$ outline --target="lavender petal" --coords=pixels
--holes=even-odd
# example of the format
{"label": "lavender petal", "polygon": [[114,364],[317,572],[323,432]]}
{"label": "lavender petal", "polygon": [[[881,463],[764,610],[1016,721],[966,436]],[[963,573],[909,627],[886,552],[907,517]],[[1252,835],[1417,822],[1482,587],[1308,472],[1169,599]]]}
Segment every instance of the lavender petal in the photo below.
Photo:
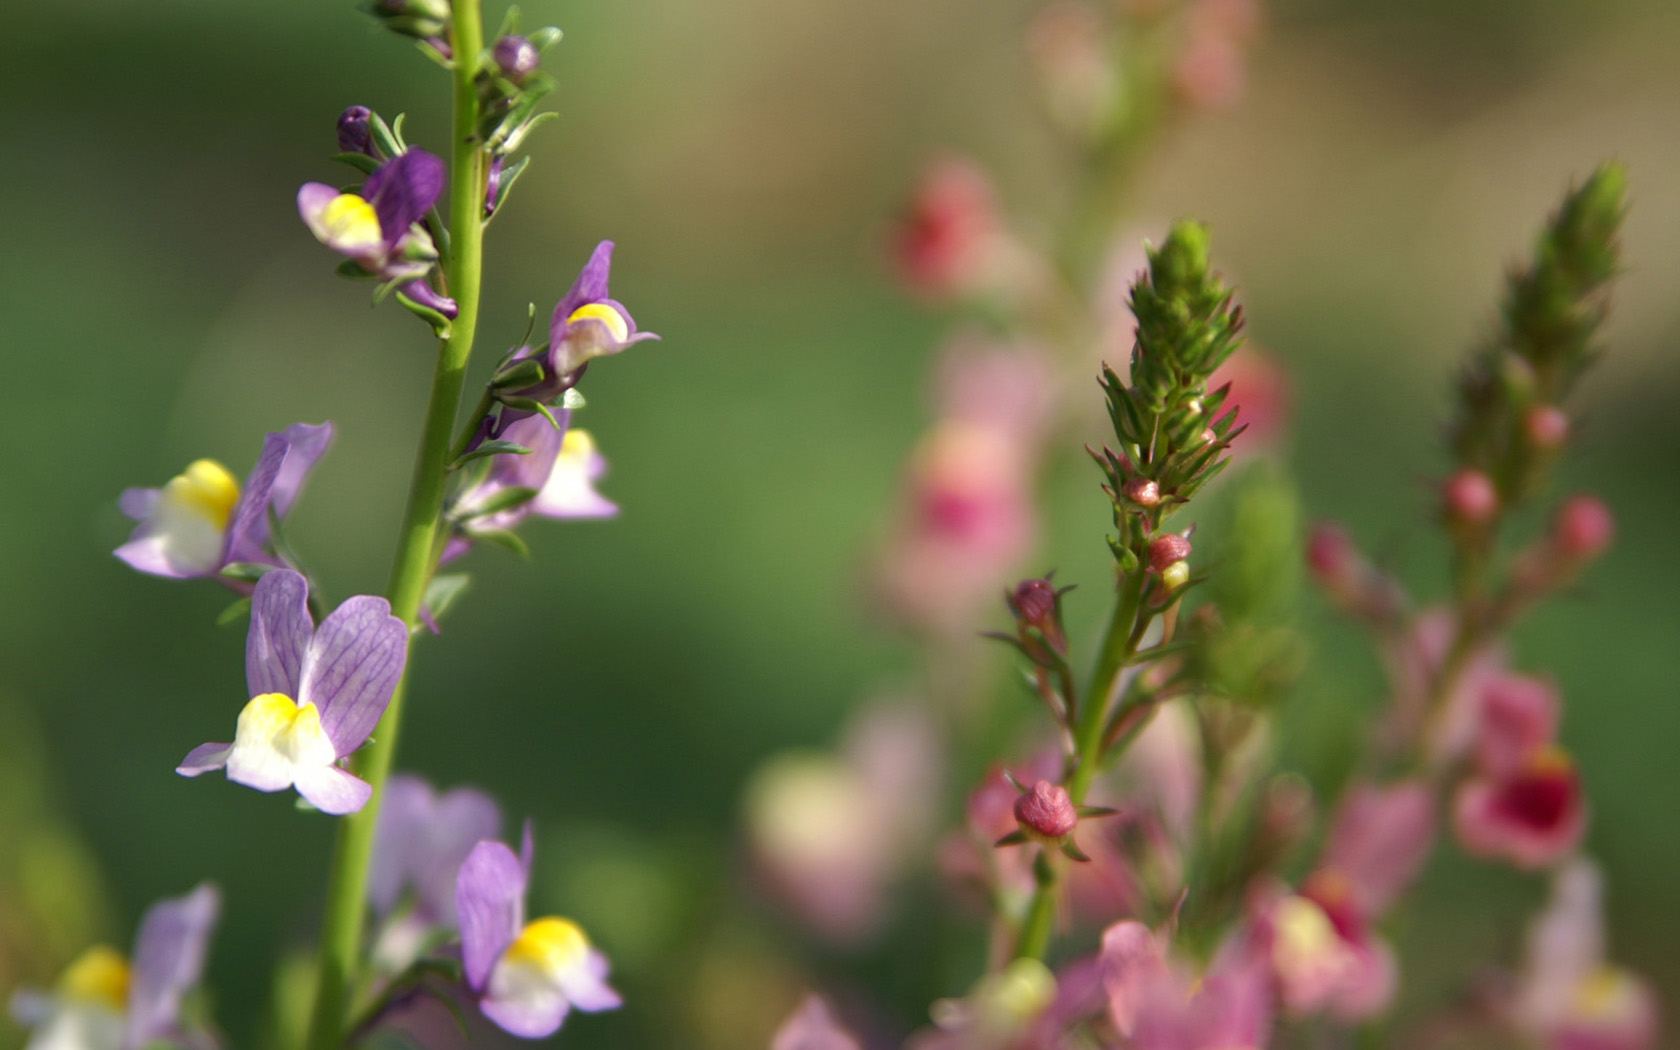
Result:
{"label": "lavender petal", "polygon": [[289,445],[283,434],[266,434],[258,460],[246,480],[230,518],[223,545],[223,565],[238,561],[267,563],[271,561],[263,549],[269,535],[268,509],[275,481],[283,466]]}
{"label": "lavender petal", "polygon": [[137,936],[127,1010],[124,1050],[138,1050],[152,1041],[170,1035],[177,1026],[183,995],[199,981],[207,954],[209,937],[219,914],[220,900],[216,887],[205,882],[183,897],[162,901],[152,906],[143,917]]}
{"label": "lavender petal", "polygon": [[402,621],[391,614],[389,603],[383,598],[362,595],[349,599],[323,621],[310,644],[302,668],[298,702],[316,704],[324,730],[341,757],[350,754],[366,740],[379,721],[402,674],[406,658],[408,631]]}
{"label": "lavender petal", "polygon": [[527,1039],[537,1039],[549,1037],[560,1028],[569,1010],[568,1001],[557,991],[550,995],[539,998],[521,1000],[486,998],[480,1001],[480,1009],[486,1017],[510,1034]]}
{"label": "lavender petal", "polygon": [[334,426],[329,422],[315,425],[299,423],[287,427],[280,435],[288,447],[280,469],[273,483],[270,500],[277,514],[282,518],[288,513],[309,473],[327,449],[334,436]]}
{"label": "lavender petal", "polygon": [[460,865],[476,843],[500,834],[502,822],[500,807],[487,793],[470,787],[460,787],[445,793],[438,799],[434,819],[430,826],[421,867],[416,873],[422,911],[452,925],[456,921],[455,888]]}
{"label": "lavender petal", "polygon": [[144,522],[151,517],[155,509],[161,490],[157,488],[127,488],[119,495],[118,507],[124,515],[136,521]]}
{"label": "lavender petal", "polygon": [[396,774],[387,781],[377,821],[368,886],[369,899],[376,913],[387,914],[394,908],[405,884],[420,864],[418,846],[425,827],[431,821],[436,805],[435,791],[424,779],[407,774]]}
{"label": "lavender petal", "polygon": [[518,935],[524,923],[524,898],[527,882],[526,868],[506,845],[497,841],[482,841],[475,846],[460,868],[455,891],[464,973],[469,986],[476,992],[483,992],[496,961]]}
{"label": "lavender petal", "polygon": [[522,445],[531,450],[529,454],[500,454],[494,457],[487,481],[510,487],[525,487],[540,490],[548,480],[561,449],[571,413],[564,409],[553,413],[558,429],[540,414],[532,414],[514,421],[503,429],[499,438]]}
{"label": "lavender petal", "polygon": [[279,693],[295,700],[299,697],[302,668],[314,628],[307,606],[308,584],[300,574],[288,569],[277,569],[266,574],[258,581],[253,592],[246,649],[247,694],[253,697],[268,693]]}
{"label": "lavender petal", "polygon": [[444,164],[438,157],[424,150],[412,148],[382,166],[369,177],[363,188],[363,195],[375,208],[387,246],[394,246],[407,232],[411,225],[423,217],[441,195],[446,177]]}
{"label": "lavender petal", "polygon": [[372,797],[372,787],[368,783],[335,766],[326,766],[298,772],[294,784],[299,795],[323,812],[332,815],[346,815],[360,811]]}
{"label": "lavender petal", "polygon": [[567,319],[580,307],[588,303],[604,300],[608,297],[608,285],[614,242],[609,240],[600,242],[568,292],[558,303],[551,322],[551,342],[558,342],[563,332]]}
{"label": "lavender petal", "polygon": [[203,574],[180,567],[168,554],[165,536],[142,536],[130,540],[112,553],[138,571],[153,575],[179,579],[194,578]]}
{"label": "lavender petal", "polygon": [[233,743],[206,743],[191,750],[176,768],[178,774],[189,777],[195,777],[215,769],[223,768],[226,764],[233,747]]}

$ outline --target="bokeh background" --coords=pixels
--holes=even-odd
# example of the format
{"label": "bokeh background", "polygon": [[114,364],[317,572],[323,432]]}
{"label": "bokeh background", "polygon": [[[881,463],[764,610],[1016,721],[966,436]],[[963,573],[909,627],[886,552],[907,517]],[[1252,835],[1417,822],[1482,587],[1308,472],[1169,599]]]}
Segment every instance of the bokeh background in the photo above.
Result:
{"label": "bokeh background", "polygon": [[[1035,5],[1024,0],[532,1],[526,19],[567,31],[549,62],[563,119],[535,136],[534,166],[491,231],[483,346],[517,341],[529,301],[545,314],[600,237],[619,241],[613,290],[662,341],[591,369],[587,421],[611,461],[618,522],[531,527],[532,561],[479,553],[475,592],[418,654],[402,764],[446,784],[476,782],[539,823],[538,905],[582,918],[614,956],[630,1009],[566,1028],[572,1046],[757,1046],[806,981],[882,989],[883,1012],[914,1024],[914,1004],[963,991],[976,972],[978,935],[962,920],[915,918],[905,928],[949,950],[814,949],[751,892],[740,853],[740,796],[749,771],[780,748],[828,746],[855,703],[912,675],[909,645],[873,621],[859,578],[927,412],[925,375],[946,320],[906,299],[884,264],[883,233],[926,156],[951,145],[983,161],[1029,226],[1054,214],[1064,173],[1033,99],[1020,39]],[[383,586],[430,368],[431,340],[397,310],[373,310],[298,222],[291,198],[301,182],[331,177],[332,119],[353,101],[410,115],[410,140],[437,142],[446,92],[439,71],[340,1],[68,0],[8,6],[0,46],[0,850],[0,989],[40,981],[95,937],[125,945],[144,905],[210,876],[227,891],[211,977],[234,1045],[265,1046],[269,980],[281,950],[307,944],[321,899],[330,822],[272,799],[170,773],[185,748],[224,732],[242,700],[242,630],[213,627],[225,593],[136,576],[108,554],[128,534],[114,497],[209,454],[243,475],[267,429],[330,417],[340,434],[294,517],[291,535],[338,597]],[[1498,282],[1568,181],[1611,155],[1628,163],[1634,202],[1606,358],[1585,385],[1582,434],[1562,480],[1603,493],[1618,512],[1619,542],[1578,595],[1539,614],[1514,639],[1518,665],[1554,673],[1569,701],[1563,736],[1580,758],[1594,809],[1590,846],[1610,870],[1613,951],[1680,1002],[1680,762],[1680,567],[1672,538],[1680,513],[1680,9],[1668,0],[1277,0],[1239,108],[1174,130],[1142,169],[1136,203],[1145,224],[1191,214],[1213,224],[1216,259],[1241,284],[1252,332],[1293,374],[1290,462],[1308,514],[1344,519],[1423,586],[1440,582],[1425,510],[1455,358],[1491,330]],[[1423,983],[1452,984],[1472,956],[1509,959],[1537,884],[1447,858],[1432,868],[1406,942]],[[1358,638],[1308,600],[1304,616],[1317,659],[1296,693],[1301,763],[1331,766],[1381,696],[1377,668]],[[1105,517],[1093,471],[1074,462],[1048,482],[1052,530],[1040,558],[1100,594]],[[22,1032],[0,1021],[0,1046],[21,1045]]]}

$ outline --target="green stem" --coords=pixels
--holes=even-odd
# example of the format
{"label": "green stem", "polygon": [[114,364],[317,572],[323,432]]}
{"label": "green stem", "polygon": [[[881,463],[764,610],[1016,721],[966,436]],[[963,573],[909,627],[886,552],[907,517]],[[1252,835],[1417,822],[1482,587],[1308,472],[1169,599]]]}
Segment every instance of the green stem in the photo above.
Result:
{"label": "green stem", "polygon": [[[441,342],[400,540],[387,591],[395,614],[413,627],[434,566],[435,539],[445,495],[451,439],[477,325],[482,267],[482,212],[486,175],[485,158],[477,137],[478,101],[475,80],[483,44],[480,0],[454,0],[453,52],[455,56],[450,195],[451,249],[447,271],[448,287],[459,308],[448,339]],[[383,789],[392,766],[406,689],[400,683],[372,739],[356,762],[356,772],[374,788],[371,800],[361,811],[341,821],[330,874],[317,989],[308,1042],[309,1050],[338,1050],[345,1038],[365,919],[366,883]]]}
{"label": "green stem", "polygon": [[[1148,619],[1142,608],[1146,574],[1141,567],[1121,579],[1119,595],[1104,640],[1103,648],[1075,732],[1075,764],[1068,779],[1068,793],[1075,806],[1083,804],[1102,758],[1102,742],[1110,720],[1110,703],[1124,701],[1112,698],[1121,673],[1134,657]],[[1016,944],[1015,958],[1043,959],[1049,945],[1055,912],[1059,865],[1052,865],[1042,871]]]}

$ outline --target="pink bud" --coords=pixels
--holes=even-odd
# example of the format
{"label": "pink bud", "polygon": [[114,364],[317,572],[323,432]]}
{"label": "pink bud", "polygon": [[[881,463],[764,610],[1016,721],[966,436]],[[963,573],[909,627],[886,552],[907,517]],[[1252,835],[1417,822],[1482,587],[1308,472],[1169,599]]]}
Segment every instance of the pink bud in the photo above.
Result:
{"label": "pink bud", "polygon": [[1014,804],[1014,814],[1022,829],[1047,838],[1061,838],[1074,830],[1079,819],[1066,788],[1039,779],[1031,790],[1018,796]]}
{"label": "pink bud", "polygon": [[1348,531],[1337,523],[1316,524],[1311,531],[1307,546],[1306,557],[1309,568],[1322,584],[1335,588],[1347,585],[1357,570],[1359,558],[1354,542]]}
{"label": "pink bud", "polygon": [[1187,558],[1193,550],[1190,541],[1184,536],[1173,533],[1164,533],[1151,541],[1148,550],[1149,567],[1156,572],[1163,572],[1170,566]]}
{"label": "pink bud", "polygon": [[1499,510],[1499,496],[1492,480],[1483,472],[1468,467],[1453,475],[1442,485],[1442,498],[1448,516],[1456,522],[1477,525],[1485,523]]}
{"label": "pink bud", "polygon": [[1524,429],[1530,443],[1539,449],[1552,450],[1559,448],[1569,436],[1570,422],[1567,414],[1555,406],[1547,405],[1537,405],[1530,409],[1524,419]]}
{"label": "pink bud", "polygon": [[1561,557],[1574,561],[1585,561],[1597,557],[1609,546],[1614,534],[1614,520],[1608,507],[1597,498],[1589,495],[1579,495],[1570,498],[1559,507],[1552,525],[1552,541]]}
{"label": "pink bud", "polygon": [[1122,490],[1125,497],[1132,502],[1147,508],[1156,507],[1160,502],[1161,496],[1158,483],[1152,479],[1141,477],[1134,477],[1125,483]]}
{"label": "pink bud", "polygon": [[1035,578],[1021,582],[1009,597],[1009,603],[1015,611],[1023,627],[1031,627],[1041,632],[1055,644],[1059,643],[1062,636],[1057,614],[1057,592],[1048,579]]}

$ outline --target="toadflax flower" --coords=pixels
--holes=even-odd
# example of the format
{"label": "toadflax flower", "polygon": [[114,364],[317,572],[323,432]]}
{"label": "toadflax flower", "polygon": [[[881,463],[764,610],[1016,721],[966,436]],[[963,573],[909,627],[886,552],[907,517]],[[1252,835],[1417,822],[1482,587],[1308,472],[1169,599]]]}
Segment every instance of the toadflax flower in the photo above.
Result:
{"label": "toadflax flower", "polygon": [[437,935],[456,926],[455,892],[458,869],[476,842],[499,835],[502,823],[501,809],[489,795],[470,786],[439,793],[421,777],[399,773],[387,781],[376,827],[368,893],[374,912],[385,920],[374,953],[382,967],[393,973],[405,970]]}
{"label": "toadflax flower", "polygon": [[225,766],[229,779],[268,793],[295,787],[303,798],[324,812],[340,815],[359,811],[371,795],[371,787],[337,765],[367,741],[389,702],[405,664],[408,632],[384,598],[360,595],[345,601],[316,628],[307,609],[308,586],[301,574],[281,568],[260,578],[253,593],[246,656],[248,687],[252,698],[240,712],[234,743],[208,743],[191,750],[176,771],[189,778]]}
{"label": "toadflax flower", "polygon": [[118,501],[123,513],[139,522],[128,541],[113,553],[138,571],[176,579],[211,576],[235,561],[279,566],[280,560],[268,551],[271,509],[276,517],[285,517],[307,476],[334,436],[332,424],[299,424],[267,435],[257,463],[242,487],[220,462],[201,458],[161,488],[127,488]]}
{"label": "toadflax flower", "polygon": [[520,856],[499,841],[481,841],[462,864],[456,884],[456,905],[459,919],[464,976],[484,1015],[508,1033],[525,1038],[544,1038],[557,1031],[572,1007],[592,1013],[617,1008],[623,1000],[605,981],[609,966],[606,956],[592,947],[579,925],[565,918],[545,917],[526,923],[524,913],[532,849],[530,830],[527,825]]}
{"label": "toadflax flower", "polygon": [[36,1029],[27,1050],[139,1050],[157,1043],[213,1045],[203,1033],[186,1031],[180,1018],[183,998],[199,981],[219,907],[219,893],[207,882],[184,896],[158,902],[145,912],[136,938],[133,964],[109,946],[99,945],[84,951],[61,976],[54,994],[19,991],[12,996],[11,1011],[18,1023]]}
{"label": "toadflax flower", "polygon": [[[557,427],[541,414],[521,414],[502,425],[494,437],[530,448],[530,453],[499,453],[492,458],[488,474],[460,494],[450,513],[463,533],[451,538],[443,556],[446,562],[467,551],[474,533],[511,530],[531,514],[557,520],[608,518],[618,514],[618,506],[595,491],[595,482],[606,473],[607,464],[588,431],[569,426],[570,412],[553,412]],[[504,509],[491,509],[499,496],[517,488],[535,492],[529,500]]]}
{"label": "toadflax flower", "polygon": [[635,321],[623,304],[611,298],[608,287],[614,241],[600,241],[567,294],[559,301],[552,317],[547,350],[525,348],[515,353],[514,362],[536,359],[544,366],[544,378],[535,385],[514,392],[522,396],[542,401],[554,399],[575,383],[577,371],[597,357],[614,355],[639,342],[660,337],[652,333],[639,331]]}
{"label": "toadflax flower", "polygon": [[427,151],[412,148],[382,164],[368,178],[359,193],[343,193],[325,183],[307,183],[297,192],[299,215],[320,242],[354,261],[363,272],[389,282],[406,282],[402,292],[450,317],[455,315],[455,303],[437,296],[423,281],[438,257],[431,235],[418,223],[441,196],[446,176],[443,161]]}

